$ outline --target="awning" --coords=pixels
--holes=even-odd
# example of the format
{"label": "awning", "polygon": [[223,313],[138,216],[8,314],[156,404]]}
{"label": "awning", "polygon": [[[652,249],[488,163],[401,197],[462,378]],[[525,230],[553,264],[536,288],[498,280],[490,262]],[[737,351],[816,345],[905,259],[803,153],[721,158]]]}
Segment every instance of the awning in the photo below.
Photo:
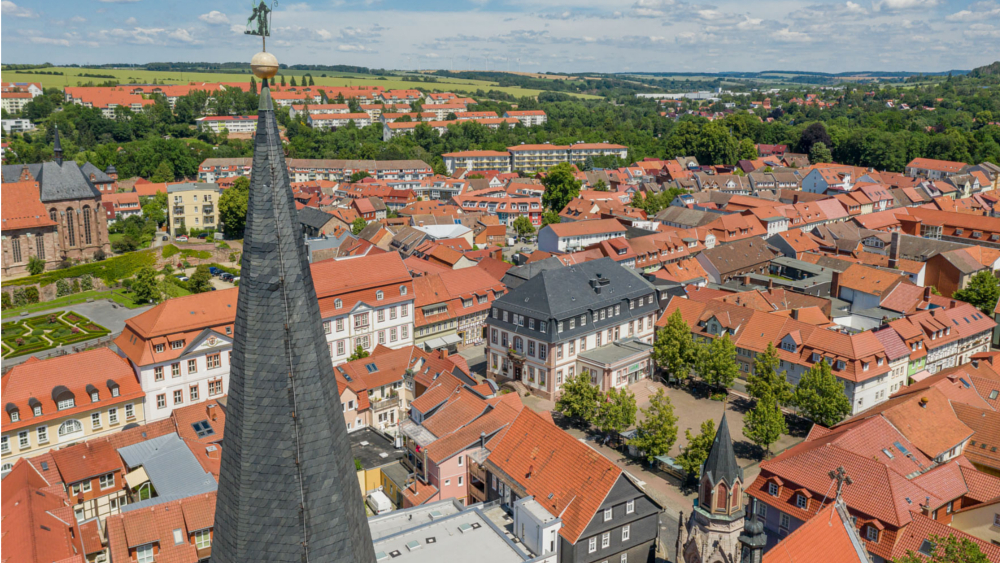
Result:
{"label": "awning", "polygon": [[149,479],[143,467],[140,467],[126,474],[124,478],[127,484],[131,489],[135,489],[149,481]]}
{"label": "awning", "polygon": [[455,334],[452,334],[441,337],[436,337],[428,340],[423,343],[425,350],[430,351],[441,349],[449,346],[456,345],[462,342],[462,338]]}

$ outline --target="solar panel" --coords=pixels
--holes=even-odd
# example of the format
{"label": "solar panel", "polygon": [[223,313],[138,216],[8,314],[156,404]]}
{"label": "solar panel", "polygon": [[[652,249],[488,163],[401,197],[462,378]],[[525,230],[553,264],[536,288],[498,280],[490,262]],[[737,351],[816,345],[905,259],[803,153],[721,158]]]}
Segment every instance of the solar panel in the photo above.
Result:
{"label": "solar panel", "polygon": [[896,448],[905,455],[910,455],[910,453],[905,446],[904,446],[898,441],[896,441],[893,443]]}

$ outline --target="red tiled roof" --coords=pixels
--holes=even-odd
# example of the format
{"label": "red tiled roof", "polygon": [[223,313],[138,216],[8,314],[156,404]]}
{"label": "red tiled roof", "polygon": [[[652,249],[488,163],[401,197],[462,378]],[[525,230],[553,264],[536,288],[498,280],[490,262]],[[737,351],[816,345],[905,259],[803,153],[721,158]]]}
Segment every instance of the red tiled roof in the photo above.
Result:
{"label": "red tiled roof", "polygon": [[50,486],[25,459],[19,459],[2,481],[2,518],[0,522],[3,540],[0,544],[0,557],[4,562],[19,563],[30,563],[68,560],[80,563],[86,563],[82,556],[83,546],[74,536],[72,529],[76,522],[66,496],[61,487]]}
{"label": "red tiled roof", "polygon": [[2,199],[4,203],[2,207],[2,226],[5,231],[38,227],[55,226],[56,222],[51,220],[45,206],[40,200],[39,183],[32,181],[26,182],[2,182]]}
{"label": "red tiled roof", "polygon": [[[144,394],[128,362],[106,347],[43,360],[31,359],[12,368],[2,379],[3,404],[17,406],[20,421],[11,423],[9,416],[3,418],[2,428],[6,432],[75,414],[88,412],[93,409],[143,398]],[[74,396],[75,404],[73,408],[58,410],[56,396],[57,388],[65,388]],[[118,396],[113,396],[108,381],[116,383],[118,387]],[[91,402],[91,387],[98,393],[98,403]],[[33,416],[33,405],[41,406],[41,416]]]}
{"label": "red tiled roof", "polygon": [[611,233],[626,233],[625,227],[616,219],[599,219],[597,220],[579,221],[551,224],[547,226],[559,237],[580,236],[592,234]]}
{"label": "red tiled roof", "polygon": [[907,167],[932,170],[948,173],[958,173],[967,165],[962,162],[949,161],[926,158],[915,158],[907,164]]}
{"label": "red tiled roof", "polygon": [[859,555],[847,527],[854,525],[849,519],[845,520],[839,514],[836,503],[829,503],[813,517],[783,539],[763,556],[763,563],[809,563],[822,561],[824,563],[867,563],[869,558],[863,553]]}
{"label": "red tiled roof", "polygon": [[523,409],[504,436],[493,448],[487,461],[523,486],[527,495],[531,495],[551,513],[562,517],[563,525],[559,532],[569,543],[576,543],[614,485],[622,475],[622,471],[602,454],[577,440],[530,409]]}
{"label": "red tiled roof", "polygon": [[[159,550],[155,560],[174,563],[185,563],[199,560],[198,551],[191,536],[197,530],[211,527],[214,516],[216,494],[215,492],[164,503],[125,513],[109,516],[106,522],[107,534],[112,560],[117,561],[130,561],[129,548],[151,543],[157,543]],[[177,529],[182,531],[183,541],[175,544],[173,533]],[[189,521],[202,526],[196,529],[187,525]]]}

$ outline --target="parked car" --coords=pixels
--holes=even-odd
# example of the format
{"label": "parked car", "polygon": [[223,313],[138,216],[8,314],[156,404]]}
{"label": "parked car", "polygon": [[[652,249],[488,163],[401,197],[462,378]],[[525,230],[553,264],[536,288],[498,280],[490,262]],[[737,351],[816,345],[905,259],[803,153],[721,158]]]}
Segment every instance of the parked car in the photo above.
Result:
{"label": "parked car", "polygon": [[162,237],[162,241],[169,241],[169,235],[163,235]]}
{"label": "parked car", "polygon": [[197,236],[198,239],[207,239],[208,235],[208,233],[202,233]]}
{"label": "parked car", "polygon": [[178,242],[186,242],[188,241],[188,237],[184,235],[179,236],[175,237],[175,240]]}
{"label": "parked car", "polygon": [[176,274],[175,277],[180,281],[185,282],[189,281],[189,277],[186,276],[182,274]]}
{"label": "parked car", "polygon": [[209,269],[210,273],[213,277],[218,275],[223,272],[219,268],[212,266]]}
{"label": "parked car", "polygon": [[227,282],[232,282],[234,278],[233,274],[227,272],[223,272],[220,276],[220,280]]}

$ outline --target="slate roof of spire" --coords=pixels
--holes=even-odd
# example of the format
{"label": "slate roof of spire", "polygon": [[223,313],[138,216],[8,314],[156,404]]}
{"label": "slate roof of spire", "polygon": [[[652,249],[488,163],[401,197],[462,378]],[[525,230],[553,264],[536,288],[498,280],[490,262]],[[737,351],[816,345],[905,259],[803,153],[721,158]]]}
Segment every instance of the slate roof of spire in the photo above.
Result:
{"label": "slate roof of spire", "polygon": [[744,479],[742,468],[737,463],[728,425],[727,418],[724,414],[718,430],[713,441],[708,457],[702,467],[702,476],[708,478],[713,487],[721,481],[725,481],[728,486],[732,486],[738,478],[742,483]]}
{"label": "slate roof of spire", "polygon": [[340,415],[340,395],[324,338],[316,292],[310,271],[267,82],[261,90],[245,235],[241,282],[238,295],[231,375],[212,555],[217,562],[274,561],[375,562],[374,549],[363,506],[358,500],[357,481],[345,425]]}

